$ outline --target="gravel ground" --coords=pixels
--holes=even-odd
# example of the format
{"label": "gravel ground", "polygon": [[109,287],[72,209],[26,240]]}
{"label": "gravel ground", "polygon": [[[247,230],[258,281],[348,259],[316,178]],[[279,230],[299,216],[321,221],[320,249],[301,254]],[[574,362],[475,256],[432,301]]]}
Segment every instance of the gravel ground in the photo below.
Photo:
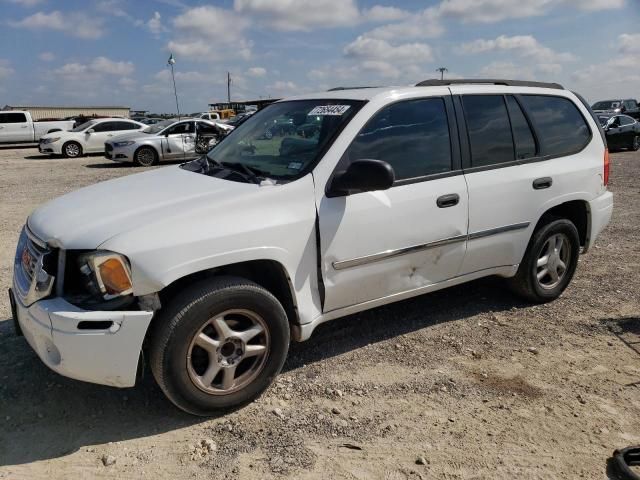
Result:
{"label": "gravel ground", "polygon": [[[616,195],[613,221],[589,253],[582,257],[572,285],[558,301],[542,306],[529,306],[510,296],[498,279],[485,279],[321,325],[309,342],[293,345],[283,373],[263,397],[248,407],[222,417],[205,420],[180,413],[166,401],[148,373],[135,389],[119,390],[62,378],[44,367],[22,338],[14,336],[7,297],[0,296],[0,478],[177,478],[238,479],[249,478],[332,479],[525,478],[604,478],[608,458],[613,449],[640,443],[640,186],[640,152],[614,153],[610,188]],[[97,156],[73,160],[44,158],[33,149],[0,149],[0,291],[9,287],[14,249],[20,228],[29,212],[42,202],[84,185],[140,171],[133,167],[114,165]]]}

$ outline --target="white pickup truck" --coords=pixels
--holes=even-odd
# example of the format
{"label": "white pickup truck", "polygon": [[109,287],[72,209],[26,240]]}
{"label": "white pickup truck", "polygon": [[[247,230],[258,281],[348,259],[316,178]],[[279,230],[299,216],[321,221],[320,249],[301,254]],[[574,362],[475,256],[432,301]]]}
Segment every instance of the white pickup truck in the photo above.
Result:
{"label": "white pickup truck", "polygon": [[41,136],[51,132],[63,130],[65,131],[73,128],[74,124],[74,120],[48,121],[34,121],[28,111],[0,111],[0,143],[29,143],[38,142]]}
{"label": "white pickup truck", "polygon": [[[61,196],[30,214],[17,246],[11,302],[15,325],[47,366],[68,377],[119,387],[132,387],[145,360],[167,397],[183,410],[203,416],[247,403],[264,391],[282,368],[291,340],[307,340],[318,325],[336,318],[491,275],[503,277],[512,290],[531,303],[549,302],[559,297],[572,280],[580,254],[586,252],[612,217],[613,199],[608,189],[609,157],[602,130],[582,98],[556,84],[500,80],[430,80],[413,87],[346,89],[305,95],[273,103],[252,116],[206,154],[193,161],[104,182]],[[295,127],[267,138],[265,131],[283,120]],[[316,122],[313,135],[301,135],[304,126]]]}

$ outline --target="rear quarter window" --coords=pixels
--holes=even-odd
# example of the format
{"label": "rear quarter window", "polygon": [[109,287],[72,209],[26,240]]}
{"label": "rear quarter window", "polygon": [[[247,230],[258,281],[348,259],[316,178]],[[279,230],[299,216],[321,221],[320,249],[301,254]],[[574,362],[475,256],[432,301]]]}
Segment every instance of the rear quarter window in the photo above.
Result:
{"label": "rear quarter window", "polygon": [[543,151],[542,155],[557,156],[567,155],[579,152],[588,144],[591,138],[591,131],[585,119],[572,101],[564,97],[536,95],[521,95],[521,99],[531,118],[537,130]]}

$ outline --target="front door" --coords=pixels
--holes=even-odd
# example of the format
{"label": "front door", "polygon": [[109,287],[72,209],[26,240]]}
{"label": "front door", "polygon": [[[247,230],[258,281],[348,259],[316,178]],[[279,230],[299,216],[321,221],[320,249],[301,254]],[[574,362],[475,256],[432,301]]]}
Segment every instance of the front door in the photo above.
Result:
{"label": "front door", "polygon": [[105,142],[111,139],[114,135],[117,129],[118,122],[114,121],[103,121],[92,126],[89,130],[94,130],[91,133],[85,132],[85,141],[84,152],[103,152]]}
{"label": "front door", "polygon": [[33,141],[33,130],[31,124],[28,122],[25,114],[20,112],[4,112],[0,114],[0,141],[7,142],[24,142]]}
{"label": "front door", "polygon": [[405,100],[386,106],[371,118],[349,146],[338,164],[336,171],[344,170],[350,162],[360,159],[376,159],[388,162],[394,168],[396,183],[388,190],[355,194],[336,198],[322,197],[318,206],[322,273],[325,291],[324,312],[421,288],[457,276],[465,253],[468,212],[466,183],[459,166],[459,153],[452,106],[449,96]]}
{"label": "front door", "polygon": [[173,159],[175,160],[191,158],[194,156],[195,148],[195,123],[192,121],[185,121],[173,126],[168,133],[164,142],[163,153],[165,159]]}

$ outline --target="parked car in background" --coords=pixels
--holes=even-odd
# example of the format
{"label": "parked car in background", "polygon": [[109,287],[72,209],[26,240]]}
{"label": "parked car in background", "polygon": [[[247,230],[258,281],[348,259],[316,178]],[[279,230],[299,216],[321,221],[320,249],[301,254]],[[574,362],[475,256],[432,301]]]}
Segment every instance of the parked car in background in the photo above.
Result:
{"label": "parked car in background", "polygon": [[147,117],[143,120],[140,122],[146,125],[154,125],[160,122],[162,122],[166,120],[165,118],[157,117]]}
{"label": "parked car in background", "polygon": [[88,153],[96,153],[103,152],[105,141],[116,136],[133,131],[138,131],[148,127],[144,124],[132,120],[117,118],[106,118],[90,120],[68,131],[60,131],[47,134],[41,137],[39,144],[39,152],[45,154],[61,154],[70,158],[78,157]]}
{"label": "parked car in background", "polygon": [[206,150],[206,146],[198,143],[198,136],[208,138],[207,145],[214,144],[219,139],[225,136],[226,132],[217,124],[210,121],[198,119],[186,119],[178,121],[171,119],[160,122],[141,131],[110,140],[105,143],[105,157],[111,160],[121,162],[133,162],[141,166],[151,166],[165,160],[189,160],[197,157],[202,150]]}
{"label": "parked car in background", "polygon": [[596,115],[605,132],[608,146],[611,150],[623,148],[637,151],[640,147],[640,122],[633,118],[627,115],[615,115],[611,116],[603,115]]}
{"label": "parked car in background", "polygon": [[620,99],[618,100],[605,100],[594,103],[591,108],[596,115],[603,114],[613,115],[622,113],[640,120],[640,107],[635,99]]}
{"label": "parked car in background", "polygon": [[217,121],[221,120],[219,113],[215,112],[204,112],[193,116],[196,118],[202,119],[206,120]]}
{"label": "parked car in background", "polygon": [[[177,407],[196,415],[210,415],[246,404],[259,396],[274,380],[284,364],[291,340],[306,341],[321,323],[379,306],[493,275],[505,278],[510,288],[528,302],[543,303],[557,299],[571,282],[581,253],[586,253],[612,218],[613,196],[608,190],[609,157],[602,130],[583,98],[557,85],[504,80],[488,86],[487,80],[428,81],[409,87],[354,89],[306,94],[273,103],[251,117],[208,153],[193,161],[96,184],[62,196],[38,208],[28,217],[16,250],[11,301],[13,318],[45,365],[68,377],[119,387],[133,386],[146,358],[162,391]],[[143,162],[148,165],[168,152],[182,159],[185,138],[207,121],[184,120],[152,133],[138,133],[117,150],[133,160],[142,149],[150,152]],[[297,126],[321,116],[320,134],[308,139],[296,135],[264,139],[264,127],[290,117]]]}
{"label": "parked car in background", "polygon": [[72,129],[74,125],[73,121],[60,120],[58,121],[33,121],[30,112],[26,111],[0,111],[0,143],[31,143],[39,141],[41,137],[49,132],[68,130]]}

